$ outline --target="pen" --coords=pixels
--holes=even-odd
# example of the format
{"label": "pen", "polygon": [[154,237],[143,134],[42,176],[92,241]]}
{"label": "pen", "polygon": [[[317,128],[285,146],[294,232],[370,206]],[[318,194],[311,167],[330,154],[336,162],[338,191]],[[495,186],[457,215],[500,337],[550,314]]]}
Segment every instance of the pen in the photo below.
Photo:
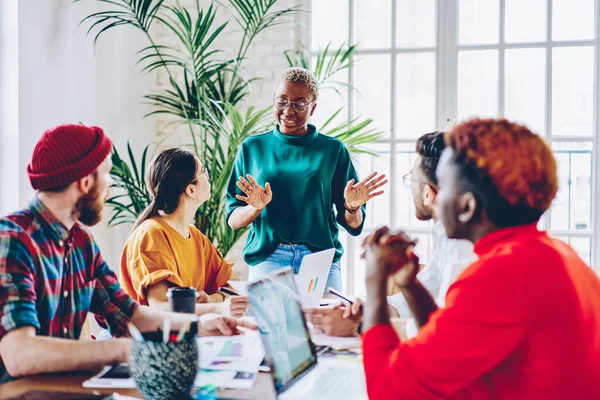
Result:
{"label": "pen", "polygon": [[228,294],[232,296],[239,296],[239,294],[225,287],[222,287],[218,290],[226,294]]}
{"label": "pen", "polygon": [[[328,287],[327,289],[329,293],[334,295],[343,300],[347,302],[351,305],[354,304],[354,301],[350,299],[338,291],[331,287]],[[361,304],[360,308],[362,311],[363,306]]]}

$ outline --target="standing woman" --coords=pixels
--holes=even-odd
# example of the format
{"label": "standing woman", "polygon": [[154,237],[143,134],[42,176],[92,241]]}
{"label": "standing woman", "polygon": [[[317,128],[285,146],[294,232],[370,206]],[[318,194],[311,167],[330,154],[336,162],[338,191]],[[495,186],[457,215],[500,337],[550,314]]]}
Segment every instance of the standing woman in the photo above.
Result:
{"label": "standing woman", "polygon": [[142,304],[161,309],[169,309],[167,292],[170,287],[194,287],[199,293],[196,306],[196,313],[221,312],[235,316],[243,316],[249,304],[247,297],[234,296],[230,298],[218,289],[226,285],[229,279],[238,280],[232,270],[232,264],[226,261],[206,236],[190,223],[193,219],[198,209],[210,196],[210,185],[207,171],[193,153],[184,149],[174,148],[163,151],[152,163],[148,173],[147,182],[153,201],[139,218],[124,248],[121,259],[120,282],[123,288],[129,295]]}
{"label": "standing woman", "polygon": [[244,249],[244,259],[250,265],[249,280],[254,280],[282,267],[291,266],[297,274],[302,258],[309,253],[331,248],[336,249],[327,284],[341,291],[340,259],[344,249],[338,238],[339,224],[355,237],[361,233],[365,218],[365,202],[384,192],[380,188],[386,183],[385,176],[374,173],[359,181],[348,151],[342,142],[337,139],[321,134],[307,121],[316,109],[319,92],[317,80],[311,72],[303,68],[293,67],[283,71],[278,79],[274,93],[274,114],[277,124],[272,131],[246,139],[238,152],[227,190],[227,220],[230,227],[237,230],[252,224]]}

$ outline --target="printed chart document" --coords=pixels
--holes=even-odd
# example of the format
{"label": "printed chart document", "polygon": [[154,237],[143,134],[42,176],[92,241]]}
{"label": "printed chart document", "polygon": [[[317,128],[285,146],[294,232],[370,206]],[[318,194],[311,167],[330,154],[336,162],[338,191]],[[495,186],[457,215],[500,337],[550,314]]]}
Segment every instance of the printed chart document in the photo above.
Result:
{"label": "printed chart document", "polygon": [[130,376],[129,371],[128,364],[117,364],[119,365],[105,366],[101,372],[89,379],[83,382],[82,386],[86,388],[117,388],[132,389],[136,388],[135,382],[133,380]]}
{"label": "printed chart document", "polygon": [[224,337],[202,337],[197,339],[199,347],[199,366],[203,369],[245,372],[257,372],[265,354],[260,336],[255,332],[250,332],[244,335]]}

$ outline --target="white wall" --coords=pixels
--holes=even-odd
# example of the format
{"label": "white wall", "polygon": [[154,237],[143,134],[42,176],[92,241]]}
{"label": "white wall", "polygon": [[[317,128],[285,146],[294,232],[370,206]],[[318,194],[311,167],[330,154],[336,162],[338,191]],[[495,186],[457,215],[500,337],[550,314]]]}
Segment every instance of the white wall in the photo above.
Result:
{"label": "white wall", "polygon": [[[143,38],[136,31],[125,29],[111,31],[101,38],[95,51],[91,37],[86,40],[86,30],[78,25],[82,18],[97,9],[94,1],[71,4],[71,0],[2,0],[2,15],[8,3],[18,4],[18,24],[12,26],[12,32],[5,36],[3,27],[3,60],[6,40],[13,46],[18,42],[18,60],[5,76],[2,68],[3,82],[18,82],[17,88],[10,88],[10,96],[14,96],[13,105],[18,104],[18,108],[10,112],[17,117],[18,131],[8,129],[2,123],[1,144],[3,151],[10,145],[11,164],[1,163],[0,177],[13,176],[11,181],[2,180],[2,192],[11,199],[2,202],[2,213],[26,205],[34,194],[26,175],[26,167],[30,159],[33,148],[44,130],[62,123],[81,123],[103,127],[119,149],[123,149],[128,138],[132,138],[135,148],[139,149],[143,143],[155,139],[153,120],[142,118],[148,107],[141,104],[141,96],[146,93],[154,81],[152,77],[141,78],[132,55],[144,45]],[[121,248],[128,233],[128,227],[109,229],[103,224],[93,229],[104,256],[114,269],[117,265]],[[7,93],[5,86],[1,84],[1,93]]]}
{"label": "white wall", "polygon": [[19,207],[18,192],[20,174],[16,173],[15,167],[19,162],[19,152],[14,150],[18,148],[18,121],[18,102],[19,98],[18,81],[19,74],[18,67],[18,11],[17,0],[5,0],[0,2],[0,189],[0,215],[3,215]]}

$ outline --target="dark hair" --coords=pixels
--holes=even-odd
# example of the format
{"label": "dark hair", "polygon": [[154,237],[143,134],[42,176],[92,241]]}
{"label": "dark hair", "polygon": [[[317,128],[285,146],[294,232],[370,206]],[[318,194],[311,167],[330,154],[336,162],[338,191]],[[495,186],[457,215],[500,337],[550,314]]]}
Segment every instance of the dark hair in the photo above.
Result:
{"label": "dark hair", "polygon": [[421,167],[427,179],[433,186],[437,188],[438,184],[436,173],[437,166],[442,153],[445,148],[444,132],[440,132],[436,131],[422,135],[416,142],[416,151],[422,158]]}
{"label": "dark hair", "polygon": [[176,210],[179,205],[180,199],[189,184],[193,183],[196,177],[198,166],[195,155],[190,151],[179,148],[172,148],[162,152],[152,161],[147,176],[147,187],[153,199],[149,206],[142,212],[135,224],[134,229],[141,225],[146,220],[159,214],[159,211],[169,214]]}
{"label": "dark hair", "polygon": [[550,148],[543,138],[535,134],[523,125],[516,124],[504,119],[472,119],[457,125],[446,137],[447,143],[454,151],[453,161],[459,170],[459,183],[464,191],[472,192],[486,212],[491,221],[500,227],[507,227],[533,223],[537,221],[550,206],[558,190],[558,185],[556,161]]}

